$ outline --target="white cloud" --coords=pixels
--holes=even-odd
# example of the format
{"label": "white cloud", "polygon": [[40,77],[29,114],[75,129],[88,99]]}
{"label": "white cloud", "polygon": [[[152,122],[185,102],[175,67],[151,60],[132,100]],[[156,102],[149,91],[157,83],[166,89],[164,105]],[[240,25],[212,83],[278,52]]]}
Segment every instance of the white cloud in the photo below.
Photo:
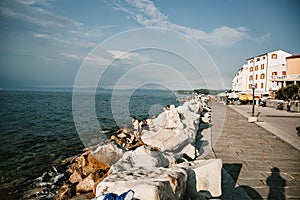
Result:
{"label": "white cloud", "polygon": [[262,43],[270,39],[271,35],[271,33],[269,32],[259,37],[255,38],[254,37],[254,41],[256,41],[258,43]]}
{"label": "white cloud", "polygon": [[47,39],[64,44],[72,46],[74,46],[86,48],[91,48],[95,46],[96,44],[92,42],[82,41],[75,38],[73,38],[70,40],[63,39],[46,34],[34,33],[33,36],[34,38],[43,39]]}
{"label": "white cloud", "polygon": [[10,3],[4,2],[0,8],[0,12],[3,17],[10,18],[17,20],[23,23],[28,23],[29,28],[31,25],[37,26],[31,29],[37,31],[43,30],[42,33],[34,33],[33,36],[35,38],[52,40],[53,41],[72,46],[84,48],[92,48],[96,46],[96,44],[90,41],[96,40],[104,35],[103,29],[111,28],[112,26],[107,25],[106,27],[86,28],[83,23],[76,20],[70,18],[66,16],[60,15],[50,10],[49,1],[33,0],[24,0],[20,1],[12,0],[8,2]]}
{"label": "white cloud", "polygon": [[37,7],[33,6],[39,1],[24,1],[16,2],[12,1],[12,5],[8,6],[3,6],[0,8],[1,14],[5,15],[5,16],[14,18],[19,20],[28,22],[37,25],[41,27],[52,28],[65,28],[74,27],[72,26],[79,27],[84,25],[82,23],[65,16],[57,15],[57,14],[42,8]]}
{"label": "white cloud", "polygon": [[137,53],[127,52],[119,50],[107,50],[107,52],[111,54],[114,59],[123,60],[125,60],[135,62],[147,62],[152,61],[150,60],[152,59],[147,56],[142,55]]}
{"label": "white cloud", "polygon": [[48,5],[47,1],[43,0],[19,0],[19,3],[26,5],[33,5],[37,4]]}
{"label": "white cloud", "polygon": [[101,64],[103,66],[104,66],[110,63],[111,61],[111,60],[97,56],[93,55],[87,56],[83,56],[75,54],[63,53],[61,55],[67,58],[72,60],[76,60],[89,62]]}
{"label": "white cloud", "polygon": [[244,39],[249,37],[247,33],[247,28],[243,27],[239,27],[233,28],[226,26],[222,26],[215,29],[210,32],[206,32],[199,29],[195,29],[173,23],[169,21],[167,16],[162,13],[154,4],[151,0],[126,0],[127,4],[126,6],[121,4],[120,2],[114,2],[115,9],[120,10],[126,13],[142,25],[146,27],[158,27],[169,28],[183,33],[188,35],[196,40],[205,44],[219,47],[232,45]]}
{"label": "white cloud", "polygon": [[49,61],[53,61],[53,59],[49,57],[45,56],[40,56],[38,57],[40,60]]}
{"label": "white cloud", "polygon": [[231,45],[244,39],[249,37],[248,34],[243,31],[239,30],[239,28],[231,28],[227,26],[223,26],[213,30],[210,34],[208,34],[207,40],[213,44],[217,46],[224,46]]}

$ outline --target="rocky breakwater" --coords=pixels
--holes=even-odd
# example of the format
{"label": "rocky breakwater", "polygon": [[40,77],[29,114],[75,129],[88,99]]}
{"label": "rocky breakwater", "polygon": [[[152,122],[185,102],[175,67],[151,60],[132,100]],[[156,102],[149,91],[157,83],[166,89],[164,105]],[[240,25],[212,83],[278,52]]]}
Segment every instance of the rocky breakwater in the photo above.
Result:
{"label": "rocky breakwater", "polygon": [[[100,144],[87,151],[72,161],[68,171],[71,175],[69,180],[76,189],[76,194],[82,194],[76,197],[78,199],[87,193],[92,191],[96,199],[103,199],[105,195],[112,194],[119,195],[127,191],[133,191],[136,199],[144,200],[173,199],[203,199],[221,196],[221,173],[222,161],[218,159],[202,160],[196,160],[199,153],[195,146],[196,136],[198,132],[201,115],[208,121],[209,115],[203,116],[203,107],[207,106],[203,100],[196,97],[175,108],[175,106],[171,106],[153,120],[151,124],[146,128],[140,130],[140,139],[133,146],[119,141],[130,141],[129,138],[118,139],[118,137],[112,137],[115,142],[111,142],[104,144]],[[70,196],[70,186],[63,186],[57,196],[59,200]],[[89,199],[92,193],[89,193],[90,196],[84,196]],[[120,135],[129,135],[125,132]]]}

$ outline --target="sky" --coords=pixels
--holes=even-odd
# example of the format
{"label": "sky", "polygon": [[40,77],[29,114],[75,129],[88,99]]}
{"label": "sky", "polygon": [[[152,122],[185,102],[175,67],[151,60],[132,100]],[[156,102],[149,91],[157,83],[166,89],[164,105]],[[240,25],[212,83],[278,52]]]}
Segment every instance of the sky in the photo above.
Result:
{"label": "sky", "polygon": [[298,24],[300,17],[300,2],[296,0],[255,0],[251,1],[243,0],[154,0],[91,0],[87,1],[69,0],[1,0],[0,4],[0,89],[36,89],[59,88],[92,88],[99,87],[108,89],[165,88],[173,90],[202,88],[219,89],[230,88],[233,76],[248,58],[271,51],[281,49],[292,54],[300,54],[300,28]]}

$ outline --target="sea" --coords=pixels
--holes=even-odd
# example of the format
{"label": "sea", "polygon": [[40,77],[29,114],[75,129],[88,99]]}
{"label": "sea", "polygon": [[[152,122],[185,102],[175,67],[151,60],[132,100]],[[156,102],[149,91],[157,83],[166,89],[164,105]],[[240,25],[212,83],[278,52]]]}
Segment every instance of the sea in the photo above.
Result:
{"label": "sea", "polygon": [[[181,105],[178,100],[179,96],[168,90],[148,90],[140,89],[133,91],[121,91],[103,90],[95,92],[92,96],[90,92],[83,91],[78,95],[81,101],[80,106],[86,108],[94,108],[96,115],[97,129],[91,129],[89,123],[79,123],[75,120],[74,113],[78,115],[78,111],[74,112],[74,92],[68,91],[0,91],[0,181],[0,199],[23,199],[26,197],[30,197],[38,199],[53,199],[58,189],[67,178],[65,171],[67,167],[66,160],[83,152],[84,148],[97,143],[97,137],[102,138],[109,138],[117,129],[125,127],[129,127],[131,123],[131,117],[136,116],[139,120],[149,118],[157,115],[162,112],[163,106],[174,104],[175,105]],[[79,130],[85,130],[84,134],[92,136],[91,140],[85,138],[82,133],[78,133]],[[88,98],[93,97],[92,102],[84,100]],[[83,117],[89,113],[83,110]]]}

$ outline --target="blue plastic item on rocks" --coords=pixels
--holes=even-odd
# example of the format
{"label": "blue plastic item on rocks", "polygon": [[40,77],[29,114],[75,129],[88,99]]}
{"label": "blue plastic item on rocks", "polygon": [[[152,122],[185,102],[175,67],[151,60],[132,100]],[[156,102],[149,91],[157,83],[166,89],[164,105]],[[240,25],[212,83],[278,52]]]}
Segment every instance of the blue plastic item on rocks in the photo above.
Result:
{"label": "blue plastic item on rocks", "polygon": [[90,200],[133,200],[134,192],[135,191],[129,190],[126,192],[125,192],[118,196],[117,194],[111,193],[105,194],[98,197],[96,197]]}

